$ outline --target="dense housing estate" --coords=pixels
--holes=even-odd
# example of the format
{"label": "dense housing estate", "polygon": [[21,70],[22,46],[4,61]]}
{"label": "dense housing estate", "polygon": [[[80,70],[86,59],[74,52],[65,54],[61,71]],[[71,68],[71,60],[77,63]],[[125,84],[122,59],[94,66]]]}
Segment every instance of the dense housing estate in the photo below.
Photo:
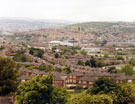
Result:
{"label": "dense housing estate", "polygon": [[[85,74],[77,72],[73,72],[69,74],[66,74],[62,72],[53,72],[51,73],[54,77],[54,85],[64,87],[75,88],[77,86],[82,86],[83,88],[87,88],[91,86],[92,86],[96,79],[100,78],[101,77],[108,77],[116,79],[116,80],[118,84],[125,80],[127,82],[132,82],[135,78],[135,76],[128,76],[124,74],[120,73],[119,74],[115,73],[113,73],[111,74],[106,72],[102,73],[89,73]],[[28,69],[22,68],[21,67],[20,72],[22,72],[25,74],[20,77],[21,81],[26,81],[30,79],[30,77],[35,77],[33,76],[40,75],[41,77],[44,76],[51,74],[48,72],[45,73],[45,72],[37,70],[37,69],[30,70]]]}

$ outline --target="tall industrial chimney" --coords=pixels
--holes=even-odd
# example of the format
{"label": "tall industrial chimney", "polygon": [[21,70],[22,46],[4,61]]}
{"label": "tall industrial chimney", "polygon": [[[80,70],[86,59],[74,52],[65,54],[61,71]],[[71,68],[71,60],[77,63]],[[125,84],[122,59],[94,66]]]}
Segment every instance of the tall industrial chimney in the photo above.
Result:
{"label": "tall industrial chimney", "polygon": [[80,35],[81,27],[78,27],[78,44],[80,47]]}

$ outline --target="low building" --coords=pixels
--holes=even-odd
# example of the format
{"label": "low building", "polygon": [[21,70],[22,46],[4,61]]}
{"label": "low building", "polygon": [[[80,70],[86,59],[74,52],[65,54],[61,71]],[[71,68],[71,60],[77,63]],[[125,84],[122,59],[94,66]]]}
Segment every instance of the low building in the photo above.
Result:
{"label": "low building", "polygon": [[88,48],[82,47],[81,50],[84,50],[88,52],[88,54],[95,53],[101,53],[101,49],[96,47],[90,47]]}

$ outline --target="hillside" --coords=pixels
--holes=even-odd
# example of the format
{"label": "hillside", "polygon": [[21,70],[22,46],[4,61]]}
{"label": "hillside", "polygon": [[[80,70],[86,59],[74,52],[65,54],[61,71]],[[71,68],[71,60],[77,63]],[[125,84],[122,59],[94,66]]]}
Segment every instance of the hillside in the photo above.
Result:
{"label": "hillside", "polygon": [[[77,37],[78,31],[78,27],[81,27],[81,41],[83,41],[83,40],[88,43],[94,42],[98,42],[106,40],[109,42],[135,42],[135,23],[133,22],[89,22],[85,23],[81,23],[70,25],[65,26],[61,27],[53,28],[47,28],[39,29],[28,32],[18,33],[19,35],[15,34],[17,35],[13,38],[19,37],[20,40],[33,40],[35,35],[37,34],[37,38],[38,37],[44,36],[41,38],[43,38],[42,40],[46,41],[55,40],[59,40],[63,41],[65,40],[69,40],[73,38],[78,39]],[[24,33],[24,37],[22,39],[22,36]],[[29,37],[28,39],[26,38]]]}
{"label": "hillside", "polygon": [[0,18],[0,31],[4,31],[15,32],[19,32],[28,31],[44,28],[53,28],[60,27],[71,24],[73,22],[68,21],[52,20],[47,20],[37,19],[21,18]]}
{"label": "hillside", "polygon": [[83,30],[87,29],[85,30],[90,29],[103,30],[107,30],[110,31],[108,30],[112,31],[117,30],[117,31],[125,33],[125,32],[128,33],[134,33],[135,31],[135,23],[133,22],[88,22],[86,23],[80,23],[67,26],[69,28],[73,28],[81,26],[82,30]]}

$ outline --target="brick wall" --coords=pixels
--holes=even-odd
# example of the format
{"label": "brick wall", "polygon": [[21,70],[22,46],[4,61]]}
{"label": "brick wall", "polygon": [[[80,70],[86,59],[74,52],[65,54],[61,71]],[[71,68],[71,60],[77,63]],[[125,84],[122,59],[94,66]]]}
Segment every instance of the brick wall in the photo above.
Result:
{"label": "brick wall", "polygon": [[13,104],[12,97],[0,97],[0,104]]}

